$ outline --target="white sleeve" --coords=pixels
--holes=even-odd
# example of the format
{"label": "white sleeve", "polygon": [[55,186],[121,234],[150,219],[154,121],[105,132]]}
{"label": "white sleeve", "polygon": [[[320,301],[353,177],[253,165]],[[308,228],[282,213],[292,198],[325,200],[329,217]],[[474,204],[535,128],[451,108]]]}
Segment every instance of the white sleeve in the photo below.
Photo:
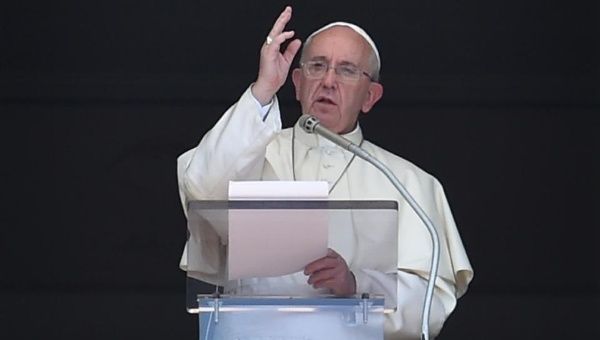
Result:
{"label": "white sleeve", "polygon": [[252,179],[260,179],[267,145],[281,129],[281,121],[276,97],[268,108],[267,116],[264,121],[260,105],[256,104],[249,87],[240,98],[236,104],[229,108],[212,129],[206,133],[197,147],[181,155],[178,159],[178,183],[181,197],[184,208],[189,200],[202,199],[226,199],[229,180]]}
{"label": "white sleeve", "polygon": [[274,101],[272,100],[267,104],[263,106],[252,94],[252,99],[253,97],[254,101],[259,109],[261,116],[262,120],[265,121],[268,114],[272,106]]}
{"label": "white sleeve", "polygon": [[[267,111],[267,115],[263,117],[260,105],[256,104],[249,87],[236,103],[226,111],[213,128],[205,134],[197,147],[186,152],[177,159],[177,173],[180,198],[184,212],[187,217],[187,203],[192,200],[222,200],[227,199],[228,186],[229,180],[258,180],[261,176],[267,146],[281,129],[281,122],[277,98],[275,96]],[[219,245],[210,243],[201,250],[213,256],[205,256],[197,263],[188,265],[188,244],[186,243],[180,262],[180,268],[188,272],[188,275],[200,280],[212,282],[210,278],[220,266]]]}
{"label": "white sleeve", "polygon": [[[399,271],[397,275],[387,274],[375,270],[363,269],[354,272],[357,286],[357,293],[366,292],[384,295],[386,299],[396,299],[397,311],[386,315],[385,326],[385,334],[395,339],[416,339],[420,337],[421,331],[421,319],[427,285],[427,280],[415,274]],[[450,293],[451,288],[442,278],[438,278],[431,307],[429,326],[430,334],[433,338],[440,332],[445,321],[456,305],[456,298]]]}

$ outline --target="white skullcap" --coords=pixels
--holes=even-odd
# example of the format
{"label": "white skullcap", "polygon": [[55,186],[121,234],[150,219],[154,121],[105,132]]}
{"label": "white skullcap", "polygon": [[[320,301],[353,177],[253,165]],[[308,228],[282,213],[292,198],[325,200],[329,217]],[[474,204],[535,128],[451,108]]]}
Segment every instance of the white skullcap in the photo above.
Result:
{"label": "white skullcap", "polygon": [[334,22],[326,25],[320,28],[311,34],[307,39],[307,41],[313,38],[317,34],[323,31],[332,27],[338,26],[342,26],[350,28],[357,33],[363,37],[368,43],[371,47],[375,54],[377,61],[377,69],[381,69],[381,62],[378,50],[374,42],[368,34],[360,27],[354,24],[346,22],[340,22]]}

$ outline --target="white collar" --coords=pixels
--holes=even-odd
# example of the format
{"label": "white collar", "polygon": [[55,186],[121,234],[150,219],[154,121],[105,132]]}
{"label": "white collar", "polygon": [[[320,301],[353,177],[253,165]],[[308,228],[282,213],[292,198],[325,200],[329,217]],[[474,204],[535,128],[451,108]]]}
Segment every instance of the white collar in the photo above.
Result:
{"label": "white collar", "polygon": [[[310,148],[323,147],[338,147],[335,144],[327,139],[316,134],[312,134],[305,132],[297,123],[294,127],[294,134],[297,141],[305,145]],[[357,145],[361,144],[363,138],[362,131],[360,127],[358,121],[355,128],[351,132],[341,135],[353,143]]]}

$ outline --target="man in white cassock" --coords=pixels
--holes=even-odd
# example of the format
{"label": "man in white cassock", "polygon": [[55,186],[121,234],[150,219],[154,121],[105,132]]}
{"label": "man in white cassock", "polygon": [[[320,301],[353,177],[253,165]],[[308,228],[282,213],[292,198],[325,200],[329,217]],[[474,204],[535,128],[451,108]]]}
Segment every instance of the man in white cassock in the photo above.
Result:
{"label": "man in white cassock", "polygon": [[[377,253],[361,253],[351,247],[330,250],[327,256],[306,265],[305,271],[281,277],[247,279],[231,287],[225,286],[226,292],[274,295],[324,293],[346,296],[364,292],[397,295],[398,311],[385,317],[385,339],[419,339],[422,306],[425,295],[431,257],[431,240],[426,228],[386,177],[370,164],[317,135],[305,133],[298,125],[282,130],[280,114],[276,93],[285,82],[292,62],[301,45],[299,38],[292,40],[284,51],[280,51],[281,44],[293,38],[294,32],[284,30],[293,12],[288,6],[277,19],[260,51],[260,65],[257,79],[202,139],[198,146],[182,154],[178,160],[178,181],[183,207],[191,200],[226,200],[230,180],[319,180],[329,182],[331,200],[394,200],[398,202],[398,249],[382,249]],[[319,29],[305,41],[301,54],[299,67],[291,71],[295,92],[303,112],[316,116],[324,126],[361,146],[389,167],[430,217],[440,236],[441,258],[430,318],[430,332],[434,336],[440,332],[444,322],[456,305],[457,299],[465,293],[474,273],[465,252],[442,187],[436,179],[413,164],[365,140],[357,121],[359,114],[369,112],[382,96],[384,87],[378,83],[380,60],[376,45],[364,30],[353,24],[338,22]],[[180,266],[192,277],[210,282],[222,264],[213,256],[195,260],[194,267],[188,266],[185,250]],[[387,273],[360,267],[361,263],[372,263],[390,252],[398,251],[398,272]],[[204,249],[203,254],[209,254],[212,249]],[[376,240],[379,235],[368,235]]]}

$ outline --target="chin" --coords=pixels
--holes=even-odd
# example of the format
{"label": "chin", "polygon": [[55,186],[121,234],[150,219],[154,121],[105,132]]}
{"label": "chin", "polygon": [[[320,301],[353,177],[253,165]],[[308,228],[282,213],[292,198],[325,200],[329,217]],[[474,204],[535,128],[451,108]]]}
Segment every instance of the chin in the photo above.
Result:
{"label": "chin", "polygon": [[335,130],[335,125],[336,121],[332,115],[331,114],[323,113],[312,113],[319,121],[322,125],[329,129],[333,131]]}
{"label": "chin", "polygon": [[326,122],[330,122],[338,119],[339,115],[334,112],[326,112],[313,110],[310,114],[314,115],[316,117],[321,121],[324,123]]}
{"label": "chin", "polygon": [[334,132],[339,133],[339,128],[338,126],[340,122],[340,113],[336,110],[324,110],[320,108],[312,107],[308,114],[315,116],[320,122],[323,126],[330,130]]}

